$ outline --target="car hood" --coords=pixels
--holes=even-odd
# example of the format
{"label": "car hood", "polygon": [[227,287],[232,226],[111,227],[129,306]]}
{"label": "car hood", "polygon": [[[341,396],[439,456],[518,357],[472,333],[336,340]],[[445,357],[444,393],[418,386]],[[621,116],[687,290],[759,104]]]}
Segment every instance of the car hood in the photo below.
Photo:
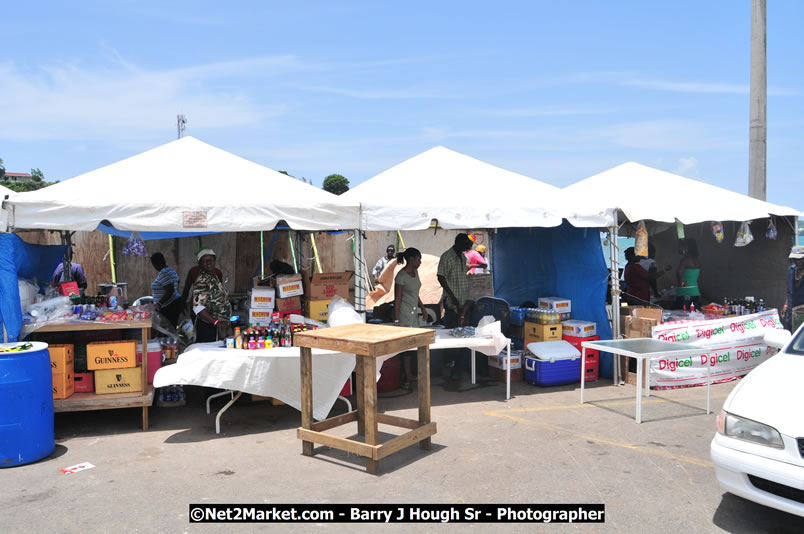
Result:
{"label": "car hood", "polygon": [[768,360],[749,373],[732,393],[724,406],[725,411],[772,426],[782,433],[792,437],[804,437],[804,417],[802,417],[802,406],[804,406],[804,388],[801,383],[804,378],[804,356],[779,353]]}

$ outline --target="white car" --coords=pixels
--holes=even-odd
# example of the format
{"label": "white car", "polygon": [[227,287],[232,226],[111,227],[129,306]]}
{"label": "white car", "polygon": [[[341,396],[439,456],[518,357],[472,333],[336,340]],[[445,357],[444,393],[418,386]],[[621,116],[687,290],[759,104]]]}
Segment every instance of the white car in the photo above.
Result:
{"label": "white car", "polygon": [[710,451],[718,482],[725,491],[755,502],[793,514],[804,517],[804,327],[792,339],[778,330],[766,336],[766,343],[783,349],[744,377],[727,398],[717,420],[718,431],[711,443]]}

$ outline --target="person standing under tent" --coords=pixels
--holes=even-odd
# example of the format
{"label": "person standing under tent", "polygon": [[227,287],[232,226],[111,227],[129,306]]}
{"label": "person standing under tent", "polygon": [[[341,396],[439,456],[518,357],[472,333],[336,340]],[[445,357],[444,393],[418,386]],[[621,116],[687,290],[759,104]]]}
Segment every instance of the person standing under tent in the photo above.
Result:
{"label": "person standing under tent", "polygon": [[624,255],[627,261],[624,271],[625,291],[626,299],[629,305],[644,305],[650,303],[650,285],[651,277],[647,270],[640,265],[641,257],[636,255],[634,247],[629,247],[624,251]]}
{"label": "person standing under tent", "polygon": [[[408,248],[403,252],[397,253],[397,263],[404,266],[397,274],[394,280],[394,323],[407,327],[420,327],[423,323],[423,317],[426,312],[419,296],[421,285],[418,269],[421,264],[422,258],[420,251],[415,248]],[[409,351],[401,354],[405,379],[404,387],[410,390],[410,382],[418,379],[413,370],[413,363],[415,352]]]}
{"label": "person standing under tent", "polygon": [[801,283],[804,281],[804,246],[796,245],[792,249],[789,255],[789,259],[793,260],[788,270],[786,287],[787,291],[787,295],[785,303],[782,309],[782,317],[785,324],[792,332],[795,332],[800,324],[801,317],[804,316],[804,284]]}
{"label": "person standing under tent", "polygon": [[[201,271],[200,265],[196,265],[190,268],[185,279],[185,284],[182,292],[181,299],[184,307],[190,310],[193,321],[195,319],[195,315],[192,311],[192,302],[190,299],[192,292],[193,286]],[[216,268],[215,270],[215,274],[219,280],[223,281],[223,275],[222,271]],[[203,250],[203,247],[198,251]]]}
{"label": "person standing under tent", "polygon": [[[471,318],[471,307],[473,303],[468,299],[469,289],[467,270],[467,261],[464,253],[472,249],[472,241],[466,233],[460,233],[455,238],[454,245],[440,256],[437,271],[437,279],[444,292],[442,299],[445,311],[442,323],[447,328],[463,327],[468,325]],[[446,364],[452,367],[451,379],[456,380],[460,377],[461,368],[454,363],[459,361],[463,366],[464,356],[471,352],[467,349],[451,349],[452,355],[446,359]]]}
{"label": "person standing under tent", "polygon": [[470,274],[483,274],[487,272],[487,262],[485,256],[486,246],[481,244],[465,253],[468,262],[468,266],[470,269]]}
{"label": "person standing under tent", "polygon": [[679,252],[682,258],[679,264],[677,275],[678,286],[676,290],[677,302],[677,306],[700,306],[700,296],[699,279],[701,270],[698,258],[698,252],[696,240],[692,238],[686,238],[679,241]]}
{"label": "person standing under tent", "polygon": [[232,312],[232,308],[222,282],[216,272],[216,255],[212,249],[203,249],[197,253],[197,258],[200,268],[200,273],[193,286],[193,310],[196,315],[196,342],[208,342],[224,339],[230,330],[230,319]]}
{"label": "person standing under tent", "polygon": [[390,243],[386,249],[386,255],[380,258],[375,265],[372,271],[372,275],[374,279],[375,284],[379,283],[379,279],[388,263],[394,258],[395,252],[395,246]]}
{"label": "person standing under tent", "polygon": [[180,281],[179,276],[173,268],[168,266],[162,253],[158,252],[152,255],[150,259],[153,266],[158,272],[157,276],[151,284],[152,295],[156,306],[160,314],[167,318],[171,325],[176,327],[178,323],[178,319],[180,314],[183,309],[183,305],[178,289]]}
{"label": "person standing under tent", "polygon": [[[82,265],[78,263],[71,262],[70,272],[72,281],[76,282],[82,294],[84,293],[88,286],[88,281],[84,272]],[[64,270],[64,263],[61,261],[54,271],[51,277],[51,284],[57,286],[65,281]]]}

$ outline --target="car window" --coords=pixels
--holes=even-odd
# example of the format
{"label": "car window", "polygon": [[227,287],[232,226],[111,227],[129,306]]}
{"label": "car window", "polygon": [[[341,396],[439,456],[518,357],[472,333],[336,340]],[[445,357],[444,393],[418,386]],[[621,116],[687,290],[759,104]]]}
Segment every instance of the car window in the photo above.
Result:
{"label": "car window", "polygon": [[799,329],[797,334],[794,338],[791,344],[790,344],[785,352],[800,355],[804,355],[804,329]]}

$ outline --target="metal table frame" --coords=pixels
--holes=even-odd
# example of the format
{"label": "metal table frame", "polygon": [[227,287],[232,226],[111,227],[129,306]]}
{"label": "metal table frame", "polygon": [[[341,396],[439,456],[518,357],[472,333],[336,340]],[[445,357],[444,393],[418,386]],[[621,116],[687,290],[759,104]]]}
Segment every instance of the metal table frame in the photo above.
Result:
{"label": "metal table frame", "polygon": [[[602,352],[607,352],[617,355],[635,358],[637,362],[636,412],[635,419],[639,425],[642,421],[642,408],[641,404],[642,392],[642,362],[646,361],[647,376],[645,378],[645,396],[650,397],[650,360],[671,355],[675,357],[698,355],[707,352],[705,348],[699,347],[685,347],[676,343],[648,338],[631,338],[633,339],[582,341],[581,398],[581,404],[584,404],[584,395],[586,356],[586,349],[596,349]],[[706,414],[710,413],[711,366],[707,365],[707,397]]]}

